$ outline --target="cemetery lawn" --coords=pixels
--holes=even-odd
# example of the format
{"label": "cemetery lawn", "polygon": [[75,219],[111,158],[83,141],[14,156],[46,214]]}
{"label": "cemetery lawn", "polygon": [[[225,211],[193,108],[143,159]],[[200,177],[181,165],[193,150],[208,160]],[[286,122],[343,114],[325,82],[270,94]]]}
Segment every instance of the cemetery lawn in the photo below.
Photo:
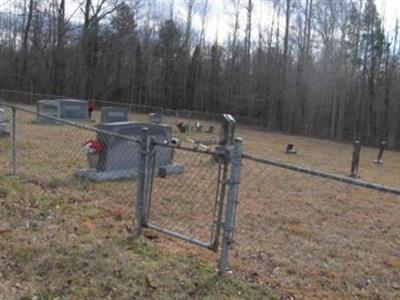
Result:
{"label": "cemetery lawn", "polygon": [[[400,299],[400,197],[246,161],[243,164],[234,248],[230,258],[232,273],[221,279],[215,276],[216,262],[219,255],[150,231],[145,231],[145,239],[133,240],[133,212],[136,182],[128,181],[98,184],[79,180],[73,176],[74,171],[86,164],[85,154],[81,150],[82,142],[95,136],[85,131],[63,126],[35,125],[28,120],[22,120],[18,156],[18,177],[14,179],[6,175],[10,172],[10,145],[8,140],[0,140],[0,167],[2,171],[0,186],[0,295],[32,296],[36,293],[40,299],[55,299],[105,298],[116,299],[132,298],[267,299],[271,293],[282,299]],[[239,127],[236,134],[242,137],[245,151],[258,156],[284,161],[342,175],[349,175],[352,149],[350,144],[251,130]],[[385,151],[382,166],[372,163],[378,153],[377,149],[363,147],[361,151],[360,172],[361,179],[400,188],[400,153],[393,151]],[[192,216],[193,225],[205,216],[198,212],[194,215],[190,201],[198,191],[179,188],[179,216]],[[195,139],[210,139],[211,133],[178,133],[174,126],[174,134],[187,146]],[[209,179],[203,169],[196,174],[197,186],[208,190]],[[285,155],[283,151],[287,143],[293,143],[298,151],[298,155]],[[163,178],[163,186],[176,187],[178,177]],[[147,115],[134,115],[130,119],[138,121],[147,120]],[[175,125],[175,118],[167,118],[165,122]]]}
{"label": "cemetery lawn", "polygon": [[273,299],[268,290],[229,275],[222,277],[217,276],[213,262],[197,257],[194,251],[189,251],[183,256],[161,247],[159,238],[147,234],[148,238],[135,238],[132,230],[131,209],[127,207],[111,208],[103,201],[76,203],[57,197],[59,187],[53,186],[51,193],[41,193],[34,183],[29,183],[3,176],[0,180],[0,300],[24,299],[208,299]]}

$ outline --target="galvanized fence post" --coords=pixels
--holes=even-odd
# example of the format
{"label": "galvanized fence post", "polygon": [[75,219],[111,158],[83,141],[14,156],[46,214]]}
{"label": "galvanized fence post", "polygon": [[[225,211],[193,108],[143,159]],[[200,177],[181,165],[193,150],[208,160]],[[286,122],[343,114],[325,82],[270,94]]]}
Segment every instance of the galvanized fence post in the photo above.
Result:
{"label": "galvanized fence post", "polygon": [[148,191],[149,175],[150,175],[149,168],[149,157],[150,153],[151,139],[149,136],[149,131],[146,127],[142,129],[142,136],[140,145],[141,149],[140,154],[140,162],[138,184],[137,192],[136,211],[137,235],[141,235],[146,224],[146,220],[147,202]]}
{"label": "galvanized fence post", "polygon": [[144,188],[144,196],[143,219],[143,226],[147,226],[148,221],[149,217],[149,210],[150,200],[151,190],[150,192],[153,173],[152,166],[153,168],[153,158],[155,159],[155,157],[153,157],[153,150],[154,144],[153,145],[154,140],[153,136],[148,136],[147,134],[146,143],[146,154],[145,163],[144,176],[145,178],[144,183],[145,181]]}
{"label": "galvanized fence post", "polygon": [[354,143],[353,153],[352,160],[350,177],[352,177],[356,178],[358,175],[359,164],[361,148],[361,144],[359,140],[356,140]]}
{"label": "galvanized fence post", "polygon": [[235,138],[230,156],[231,166],[229,184],[228,196],[225,214],[225,220],[223,226],[224,230],[222,240],[222,246],[219,264],[219,273],[222,274],[226,272],[228,268],[228,260],[229,250],[232,244],[233,240],[233,234],[235,222],[236,215],[236,211],[238,196],[240,175],[242,154],[242,140],[239,138]]}
{"label": "galvanized fence post", "polygon": [[12,107],[12,176],[16,176],[16,146],[17,148],[16,139],[16,108],[14,107]]}
{"label": "galvanized fence post", "polygon": [[219,187],[218,192],[216,196],[217,197],[216,202],[216,213],[214,221],[215,227],[212,238],[211,243],[211,248],[213,251],[217,251],[219,246],[220,236],[222,223],[223,213],[225,198],[226,191],[226,187],[228,176],[229,158],[225,147],[225,152],[221,158],[223,159],[223,163],[222,176],[219,176],[218,181]]}

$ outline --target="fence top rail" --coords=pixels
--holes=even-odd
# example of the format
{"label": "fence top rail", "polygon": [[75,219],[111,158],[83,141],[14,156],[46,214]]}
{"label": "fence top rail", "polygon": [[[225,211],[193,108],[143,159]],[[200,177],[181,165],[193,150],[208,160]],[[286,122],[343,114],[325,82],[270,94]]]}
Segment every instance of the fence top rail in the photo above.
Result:
{"label": "fence top rail", "polygon": [[141,143],[140,139],[124,135],[97,128],[79,123],[63,119],[58,118],[45,114],[34,111],[23,107],[11,104],[5,103],[0,104],[4,106],[29,113],[46,118],[52,120],[56,121],[56,122],[68,125],[82,129],[91,131],[119,138],[132,142],[140,144]]}
{"label": "fence top rail", "polygon": [[69,98],[73,99],[86,100],[104,104],[111,105],[116,105],[132,107],[137,107],[151,110],[156,111],[160,111],[164,114],[166,112],[172,113],[187,112],[193,114],[202,114],[213,115],[214,117],[218,117],[223,115],[222,113],[218,113],[209,111],[200,111],[184,109],[164,109],[163,107],[126,102],[122,102],[110,101],[92,98],[87,99],[79,97],[74,97],[58,95],[29,92],[16,90],[6,89],[0,89],[0,92],[10,93],[29,96],[42,97],[52,98],[59,99],[64,99]]}
{"label": "fence top rail", "polygon": [[15,90],[5,89],[0,89],[1,92],[10,93],[29,96],[42,97],[60,99],[66,99],[68,98],[82,100],[86,100],[104,104],[111,105],[115,105],[131,107],[147,108],[147,109],[163,111],[162,107],[153,106],[140,104],[125,102],[119,102],[96,99],[92,99],[92,98],[87,99],[79,97],[74,97],[57,95],[49,94],[45,94],[29,92]]}
{"label": "fence top rail", "polygon": [[301,166],[299,166],[284,162],[258,157],[247,153],[243,153],[242,158],[265,164],[289,170],[303,173],[314,176],[320,177],[337,181],[374,190],[381,192],[392,193],[390,194],[400,195],[400,189],[379,184],[375,183],[368,182],[360,179],[339,175],[330,173]]}

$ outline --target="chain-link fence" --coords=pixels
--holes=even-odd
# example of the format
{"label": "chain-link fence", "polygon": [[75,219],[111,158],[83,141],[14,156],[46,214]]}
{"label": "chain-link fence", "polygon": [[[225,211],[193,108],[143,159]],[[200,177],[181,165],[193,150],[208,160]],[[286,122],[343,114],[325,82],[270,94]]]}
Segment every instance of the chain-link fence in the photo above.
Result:
{"label": "chain-link fence", "polygon": [[[113,106],[128,107],[131,114],[130,120],[135,121],[148,121],[149,118],[148,113],[156,113],[162,115],[164,123],[174,126],[178,122],[182,121],[187,124],[189,129],[196,131],[195,125],[201,125],[202,129],[197,131],[219,134],[219,125],[223,118],[223,114],[212,112],[195,111],[186,109],[173,109],[142,104],[122,100],[118,101],[109,101],[98,99],[82,99],[89,100],[95,107],[94,118],[99,120],[101,108],[105,106]],[[236,121],[240,128],[262,131],[291,134],[299,134],[316,138],[329,139],[348,142],[358,140],[364,145],[375,147],[379,147],[382,140],[386,140],[385,136],[379,133],[362,136],[358,131],[351,128],[342,128],[338,134],[335,128],[305,128],[300,131],[294,130],[289,122],[272,120],[261,116],[257,118],[240,115],[234,115]],[[27,105],[34,107],[38,100],[49,99],[62,99],[69,98],[68,96],[52,95],[35,93],[4,89],[0,89],[0,98],[11,103],[15,103]],[[389,140],[387,144],[391,147],[398,147],[395,141]],[[73,99],[81,99],[79,98],[73,97]]]}
{"label": "chain-link fence", "polygon": [[[396,256],[396,229],[400,225],[398,221],[398,199],[392,198],[400,193],[399,189],[383,185],[397,180],[376,183],[350,177],[342,169],[350,170],[351,150],[331,156],[334,163],[323,165],[323,153],[309,149],[309,161],[307,153],[287,154],[283,151],[270,153],[262,145],[262,134],[246,135],[245,150],[256,154],[241,153],[241,140],[207,149],[175,145],[168,141],[156,138],[138,122],[141,132],[121,134],[93,127],[91,121],[76,123],[38,114],[28,106],[16,107],[5,104],[7,128],[11,135],[0,140],[0,166],[3,174],[14,174],[25,184],[32,185],[32,192],[39,202],[44,195],[53,202],[73,201],[80,205],[101,205],[103,211],[122,208],[129,212],[135,211],[135,220],[139,234],[144,229],[154,230],[214,251],[221,249],[220,272],[227,270],[228,249],[234,246],[231,257],[234,269],[246,272],[261,282],[269,279],[273,284],[295,276],[310,276],[319,269],[326,272],[335,267],[347,269],[342,260],[351,259],[353,254],[366,256],[370,269],[379,270],[381,253],[389,258]],[[390,165],[374,165],[368,155],[369,169],[379,175],[384,170],[389,171]],[[372,280],[392,282],[393,271],[386,271]],[[362,277],[362,267],[352,264],[357,274]],[[286,158],[286,162],[279,161],[280,155]],[[338,271],[335,275],[349,277]],[[380,285],[371,283],[371,289]],[[237,199],[240,201],[236,216]],[[239,135],[247,133],[239,129]],[[368,190],[351,186],[366,187]]]}
{"label": "chain-link fence", "polygon": [[[234,239],[234,246],[230,258],[233,271],[246,277],[249,281],[278,290],[282,299],[299,298],[349,298],[351,294],[370,299],[378,295],[383,299],[393,299],[399,296],[397,285],[398,272],[391,262],[397,261],[399,245],[398,232],[400,207],[399,202],[400,189],[362,181],[356,178],[328,173],[288,163],[258,157],[245,153],[242,160],[240,191]],[[369,168],[373,169],[382,167],[370,163]]]}
{"label": "chain-link fence", "polygon": [[[166,134],[170,131],[166,125],[135,123],[105,123],[93,128],[91,120],[71,121],[32,111],[30,106],[17,106],[4,103],[6,128],[10,135],[0,139],[1,160],[0,160],[1,174],[11,174],[21,182],[32,186],[32,193],[39,202],[46,198],[50,205],[67,201],[74,201],[78,205],[91,203],[112,214],[133,215],[129,212],[135,211],[134,221],[138,234],[145,228],[156,230],[193,243],[217,252],[219,241],[227,248],[233,231],[234,214],[231,210],[227,217],[228,208],[235,206],[237,192],[229,196],[229,192],[235,189],[236,184],[231,184],[228,179],[238,174],[237,168],[229,168],[233,160],[224,146],[219,151],[174,145]],[[220,270],[225,271],[227,267],[227,251],[222,258]],[[240,155],[236,155],[236,159],[240,159]],[[231,225],[225,225],[231,221]]]}
{"label": "chain-link fence", "polygon": [[[2,174],[12,174],[21,182],[30,186],[37,205],[47,204],[52,207],[55,202],[60,206],[65,202],[73,202],[79,205],[92,205],[99,208],[99,215],[110,214],[119,209],[125,217],[127,222],[132,223],[131,219],[127,219],[128,214],[132,209],[136,195],[136,185],[130,180],[138,176],[129,169],[125,169],[121,172],[115,172],[113,164],[117,165],[122,163],[114,157],[112,162],[105,162],[105,153],[118,146],[119,155],[131,157],[131,151],[139,147],[135,139],[100,130],[84,123],[76,123],[60,120],[44,115],[39,115],[27,109],[6,105],[5,109],[6,129],[11,136],[0,138],[0,165]],[[110,181],[104,181],[102,176],[109,176]]]}

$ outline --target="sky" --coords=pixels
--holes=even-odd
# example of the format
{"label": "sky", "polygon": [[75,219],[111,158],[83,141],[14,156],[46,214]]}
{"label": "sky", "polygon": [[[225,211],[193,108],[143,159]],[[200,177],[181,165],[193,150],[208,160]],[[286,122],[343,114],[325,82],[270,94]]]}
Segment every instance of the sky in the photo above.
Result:
{"label": "sky", "polygon": [[[231,17],[229,14],[229,0],[209,0],[212,7],[209,13],[207,21],[208,24],[206,33],[209,40],[215,38],[217,31],[219,37],[222,38],[227,37],[231,31],[232,25]],[[385,25],[386,30],[393,31],[396,24],[396,19],[400,19],[400,0],[375,0],[379,14],[384,17]],[[254,0],[253,19],[253,29],[257,32],[258,23],[261,23],[261,27],[264,28],[270,24],[272,16],[272,6],[269,1],[261,0]],[[200,27],[201,23],[200,17],[196,15],[194,25]],[[242,15],[241,23],[245,26],[245,15]],[[285,20],[281,19],[281,25],[283,26]],[[254,32],[252,36],[256,37],[258,33]],[[179,4],[184,2],[182,0],[178,0]],[[241,0],[245,2],[247,0]]]}
{"label": "sky", "polygon": [[[208,0],[209,4],[209,9],[207,17],[206,39],[212,42],[216,38],[223,40],[227,38],[232,29],[232,16],[230,6],[230,0]],[[253,17],[253,37],[258,37],[258,24],[261,24],[261,28],[265,28],[270,24],[272,16],[272,8],[271,1],[265,0],[253,0],[254,4]],[[380,15],[384,16],[385,26],[386,30],[392,31],[395,27],[396,19],[400,19],[400,0],[375,0]],[[154,6],[156,3],[160,12],[165,14],[170,10],[171,0],[142,0],[145,4]],[[186,15],[184,6],[185,0],[173,0],[175,14],[185,21]],[[83,0],[66,0],[68,15],[76,11],[77,5]],[[12,7],[16,0],[0,0],[0,10],[7,11]],[[199,30],[201,27],[201,17],[199,12],[193,16],[193,27]],[[242,33],[245,25],[245,14],[244,9],[241,18],[241,31]],[[75,14],[74,19],[79,19],[79,12]],[[248,0],[240,0],[245,4]],[[284,23],[282,18],[281,25],[283,26]],[[201,0],[197,0],[200,6]],[[125,0],[127,2],[136,0]]]}

